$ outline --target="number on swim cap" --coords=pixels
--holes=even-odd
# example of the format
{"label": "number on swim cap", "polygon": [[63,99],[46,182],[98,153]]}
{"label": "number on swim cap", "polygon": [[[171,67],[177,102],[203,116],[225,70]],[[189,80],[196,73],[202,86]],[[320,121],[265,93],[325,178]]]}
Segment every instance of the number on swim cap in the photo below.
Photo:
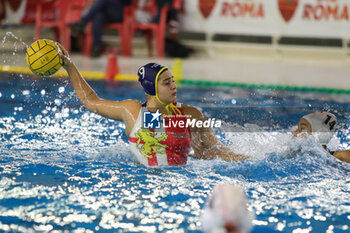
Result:
{"label": "number on swim cap", "polygon": [[143,77],[140,79],[144,79],[145,72],[145,68],[143,67],[140,68],[138,74],[139,72],[139,76]]}
{"label": "number on swim cap", "polygon": [[329,120],[333,117],[329,115],[327,115],[327,118],[324,123],[329,126],[329,129],[332,130],[333,130],[334,126],[336,125],[336,121],[331,121]]}

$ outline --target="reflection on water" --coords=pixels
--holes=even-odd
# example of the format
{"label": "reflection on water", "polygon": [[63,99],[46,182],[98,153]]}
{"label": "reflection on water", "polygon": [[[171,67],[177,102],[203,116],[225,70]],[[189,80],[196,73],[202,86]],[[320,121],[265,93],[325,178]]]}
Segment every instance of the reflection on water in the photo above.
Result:
{"label": "reflection on water", "polygon": [[[340,114],[339,120],[343,130],[331,142],[331,147],[349,148],[349,119],[346,107],[350,96],[340,96],[299,93],[278,93],[270,91],[254,91],[246,89],[203,89],[184,87],[179,89],[181,101],[198,106],[209,115],[215,115],[213,104],[227,110],[229,119],[225,119],[225,129],[215,133],[234,150],[252,156],[249,160],[239,163],[227,163],[220,160],[205,161],[190,159],[187,165],[179,167],[147,168],[131,160],[123,124],[105,119],[82,108],[65,80],[47,80],[43,82],[35,80],[5,79],[0,80],[0,182],[0,230],[19,232],[48,232],[54,230],[58,232],[201,232],[199,217],[208,195],[216,183],[234,183],[240,185],[246,192],[249,198],[249,207],[257,216],[254,232],[348,232],[350,225],[350,180],[349,175],[350,165],[338,161],[327,153],[311,138],[304,140],[292,140],[290,130],[304,112],[271,113],[269,118],[264,116],[269,110],[264,111],[240,108],[240,113],[249,114],[246,119],[233,115],[232,107],[286,105],[298,107],[308,113],[307,105],[335,108]],[[130,92],[130,86],[123,84],[116,88],[106,87],[104,83],[92,83],[97,91],[106,99],[132,98],[141,99],[143,94],[138,88]],[[211,96],[211,102],[203,100],[205,96]],[[273,118],[277,123],[269,126],[269,121]],[[193,94],[201,98],[193,100]],[[250,118],[255,123],[247,122]]]}

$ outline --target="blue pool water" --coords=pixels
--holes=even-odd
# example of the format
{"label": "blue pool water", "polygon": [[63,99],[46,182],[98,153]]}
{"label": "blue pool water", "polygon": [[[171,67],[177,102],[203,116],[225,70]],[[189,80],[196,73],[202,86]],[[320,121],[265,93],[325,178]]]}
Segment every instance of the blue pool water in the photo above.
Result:
{"label": "blue pool water", "polygon": [[[350,232],[350,165],[339,161],[328,154],[313,139],[291,140],[291,133],[301,116],[316,110],[332,110],[339,118],[340,129],[329,145],[334,149],[350,149],[349,140],[349,95],[336,95],[316,93],[228,88],[203,88],[187,86],[178,87],[179,101],[199,107],[207,116],[224,120],[224,127],[216,133],[221,140],[235,151],[252,156],[249,160],[238,163],[229,163],[218,160],[206,161],[191,159],[186,166],[149,168],[137,164],[129,158],[130,152],[122,123],[109,120],[89,112],[80,105],[68,80],[64,79],[35,79],[19,75],[1,73],[0,83],[0,231],[29,232],[201,232],[200,215],[206,200],[215,184],[226,183],[241,185],[248,197],[249,208],[256,214],[254,232]],[[101,81],[90,81],[91,85],[102,98],[116,100],[128,98],[144,101],[144,93],[136,83],[123,83],[109,85]]]}

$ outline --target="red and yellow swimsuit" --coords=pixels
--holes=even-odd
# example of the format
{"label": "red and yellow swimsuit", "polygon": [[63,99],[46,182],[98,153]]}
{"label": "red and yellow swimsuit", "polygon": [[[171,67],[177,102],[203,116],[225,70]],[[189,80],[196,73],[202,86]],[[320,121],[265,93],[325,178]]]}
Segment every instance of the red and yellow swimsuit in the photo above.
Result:
{"label": "red and yellow swimsuit", "polygon": [[[186,118],[183,114],[180,103],[176,103],[176,107],[181,111],[182,115],[173,115],[169,117],[165,117],[164,120],[167,126],[161,125],[161,129],[143,129],[143,112],[148,111],[146,107],[141,107],[140,112],[133,128],[129,136],[130,147],[137,160],[141,163],[147,166],[156,166],[161,165],[174,166],[186,164],[191,148],[191,138],[190,129],[186,127],[181,127],[174,122],[182,121],[186,122]],[[167,124],[168,121],[173,121],[171,125]],[[163,122],[163,117],[161,117],[161,122]]]}

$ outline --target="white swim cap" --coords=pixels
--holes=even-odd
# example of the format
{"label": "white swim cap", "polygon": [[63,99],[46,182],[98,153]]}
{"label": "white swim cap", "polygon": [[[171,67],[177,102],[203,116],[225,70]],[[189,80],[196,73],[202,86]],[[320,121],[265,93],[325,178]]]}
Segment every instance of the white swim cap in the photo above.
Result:
{"label": "white swim cap", "polygon": [[252,221],[254,217],[253,213],[247,209],[247,202],[246,197],[243,191],[240,187],[232,185],[226,184],[220,184],[215,187],[211,196],[208,201],[201,218],[202,223],[203,227],[203,231],[207,233],[216,233],[220,232],[227,233],[225,226],[232,226],[236,227],[239,232],[246,233],[250,232],[252,229]]}
{"label": "white swim cap", "polygon": [[327,145],[333,136],[337,123],[337,119],[335,115],[331,113],[327,112],[315,112],[317,113],[312,113],[302,117],[303,118],[309,122],[311,126],[312,135],[323,145]]}

